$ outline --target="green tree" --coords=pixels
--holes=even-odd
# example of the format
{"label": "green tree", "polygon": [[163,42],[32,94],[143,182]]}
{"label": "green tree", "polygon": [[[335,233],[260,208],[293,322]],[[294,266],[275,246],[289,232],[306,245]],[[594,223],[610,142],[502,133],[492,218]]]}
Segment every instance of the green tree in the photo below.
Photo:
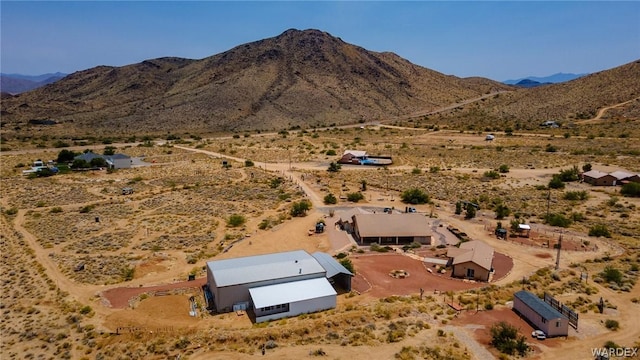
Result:
{"label": "green tree", "polygon": [[65,163],[72,162],[77,154],[73,151],[65,149],[64,149],[59,152],[57,159],[57,163]]}
{"label": "green tree", "polygon": [[356,203],[365,198],[361,192],[356,192],[354,193],[348,193],[347,196],[347,200],[351,202],[356,202]]}
{"label": "green tree", "polygon": [[460,215],[462,212],[462,204],[459,200],[455,205],[455,213],[456,215]]}
{"label": "green tree", "polygon": [[640,183],[633,182],[629,182],[629,183],[623,185],[620,191],[621,194],[628,197],[640,197]]}
{"label": "green tree", "polygon": [[412,204],[424,204],[429,202],[429,196],[425,192],[420,189],[416,188],[413,188],[406,190],[401,194],[401,198],[402,202]]}
{"label": "green tree", "polygon": [[89,164],[92,167],[106,167],[107,165],[107,163],[105,159],[101,157],[96,157],[92,159],[91,160]]}
{"label": "green tree", "polygon": [[496,215],[496,219],[500,220],[505,218],[505,217],[509,216],[510,212],[510,210],[507,206],[503,204],[500,204],[496,206],[495,211]]}
{"label": "green tree", "polygon": [[325,204],[329,205],[338,203],[337,202],[337,198],[332,194],[330,193],[326,195],[323,200]]}
{"label": "green tree", "polygon": [[554,174],[549,182],[548,187],[551,189],[563,189],[565,186],[564,182],[562,180],[559,174]]}
{"label": "green tree", "polygon": [[492,336],[491,345],[503,353],[510,355],[518,354],[520,356],[525,356],[529,350],[529,346],[526,343],[524,336],[520,335],[516,327],[505,322],[503,321],[493,325],[490,330]]}
{"label": "green tree", "polygon": [[600,276],[608,283],[613,282],[620,285],[622,282],[623,278],[623,274],[617,269],[611,266],[606,266],[602,272],[601,271]]}
{"label": "green tree", "polygon": [[465,209],[466,213],[465,215],[465,219],[471,219],[476,217],[477,210],[475,206],[470,202],[466,204]]}
{"label": "green tree", "polygon": [[335,162],[331,162],[328,167],[327,171],[332,172],[336,172],[340,171],[341,167],[341,165]]}
{"label": "green tree", "polygon": [[582,166],[582,170],[585,172],[591,171],[592,169],[592,164],[588,163]]}
{"label": "green tree", "polygon": [[340,264],[353,274],[355,275],[356,273],[353,265],[350,259],[345,257],[339,260]]}
{"label": "green tree", "polygon": [[241,226],[246,223],[246,219],[243,215],[237,214],[232,214],[227,221],[227,226],[232,227],[236,227]]}
{"label": "green tree", "polygon": [[298,202],[294,202],[292,205],[292,208],[290,212],[291,215],[295,217],[301,217],[306,216],[307,211],[311,209],[311,203],[307,200],[302,200]]}
{"label": "green tree", "polygon": [[116,148],[112,146],[106,146],[103,151],[103,155],[114,155],[116,150]]}
{"label": "green tree", "polygon": [[72,164],[71,167],[73,169],[87,168],[90,167],[89,163],[85,162],[87,161],[83,159],[75,159]]}

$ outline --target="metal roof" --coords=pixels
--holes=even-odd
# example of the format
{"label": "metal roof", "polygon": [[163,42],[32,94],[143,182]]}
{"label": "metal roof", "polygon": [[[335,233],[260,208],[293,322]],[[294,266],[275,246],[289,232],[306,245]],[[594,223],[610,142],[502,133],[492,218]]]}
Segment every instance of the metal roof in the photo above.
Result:
{"label": "metal roof", "polygon": [[356,157],[363,157],[367,156],[367,152],[366,151],[356,150],[349,150],[349,149],[344,151],[343,156],[349,154],[350,154]]}
{"label": "metal roof", "polygon": [[552,307],[534,294],[527,291],[522,290],[515,293],[514,296],[520,300],[532,309],[538,314],[547,320],[551,320],[564,317],[561,313]]}
{"label": "metal roof", "polygon": [[285,304],[323,297],[338,295],[326,278],[316,278],[314,279],[304,280],[252,288],[248,289],[255,308],[263,308],[269,306],[273,306],[281,304]]}
{"label": "metal roof", "polygon": [[432,232],[428,219],[422,215],[413,213],[405,214],[386,214],[356,214],[352,217],[357,225],[358,232],[360,237],[421,237],[431,236]]}
{"label": "metal roof", "polygon": [[607,173],[596,170],[591,170],[583,173],[583,177],[588,177],[596,179],[597,179],[610,175]]}
{"label": "metal roof", "polygon": [[353,277],[353,274],[331,256],[329,254],[321,252],[316,252],[311,255],[320,263],[320,264],[326,271],[326,278],[330,278],[340,273],[349,275]]}
{"label": "metal roof", "polygon": [[218,287],[230,286],[242,284],[247,284],[261,281],[286,278],[312,274],[320,274],[324,275],[326,271],[317,260],[304,250],[277,253],[220,260],[215,260],[207,262],[207,266],[210,270]]}

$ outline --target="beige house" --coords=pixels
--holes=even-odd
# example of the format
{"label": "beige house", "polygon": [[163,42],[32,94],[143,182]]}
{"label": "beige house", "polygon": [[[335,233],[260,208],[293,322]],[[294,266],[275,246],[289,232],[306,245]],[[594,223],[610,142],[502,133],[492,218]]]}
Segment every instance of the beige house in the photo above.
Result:
{"label": "beige house", "polygon": [[610,174],[606,173],[596,170],[592,170],[582,174],[582,178],[584,182],[588,183],[595,186],[615,186],[618,180],[616,177]]}
{"label": "beige house", "polygon": [[431,245],[432,233],[428,219],[424,216],[416,213],[398,214],[384,214],[356,214],[352,216],[353,235],[355,240],[362,245],[376,243],[383,245],[392,245],[409,244],[415,242],[425,245]]}
{"label": "beige house", "polygon": [[452,276],[469,279],[484,281],[489,281],[493,270],[492,265],[494,250],[492,247],[480,241],[469,241],[461,244],[459,248],[450,248],[447,253],[447,257],[449,257],[449,265],[453,266]]}

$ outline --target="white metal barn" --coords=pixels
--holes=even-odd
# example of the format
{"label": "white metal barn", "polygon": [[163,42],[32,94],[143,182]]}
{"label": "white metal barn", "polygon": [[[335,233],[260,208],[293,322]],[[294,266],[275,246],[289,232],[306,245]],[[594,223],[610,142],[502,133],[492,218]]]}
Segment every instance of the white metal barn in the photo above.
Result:
{"label": "white metal barn", "polygon": [[[337,283],[346,290],[350,289],[351,273],[330,256],[312,255],[302,250],[211,261],[207,262],[207,283],[213,297],[213,302],[217,311],[222,312],[251,309],[255,314],[257,322],[323,310],[335,307],[337,293],[330,283]],[[330,268],[328,272],[325,266]]]}
{"label": "white metal barn", "polygon": [[265,321],[335,308],[336,304],[336,297],[337,293],[325,278],[314,278],[316,279],[303,280],[253,288],[249,289],[250,294],[257,323]]}
{"label": "white metal barn", "polygon": [[513,310],[524,317],[536,328],[543,331],[547,337],[564,336],[568,336],[568,331],[569,319],[534,294],[530,292],[522,290],[515,293],[514,295]]}

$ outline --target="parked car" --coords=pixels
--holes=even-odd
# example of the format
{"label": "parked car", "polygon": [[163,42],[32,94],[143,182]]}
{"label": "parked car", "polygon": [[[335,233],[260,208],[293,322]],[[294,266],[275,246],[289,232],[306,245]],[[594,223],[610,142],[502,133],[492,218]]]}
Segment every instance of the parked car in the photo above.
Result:
{"label": "parked car", "polygon": [[409,213],[415,213],[417,212],[415,208],[413,207],[408,207],[406,212]]}
{"label": "parked car", "polygon": [[536,330],[532,332],[532,337],[533,337],[539,340],[543,340],[546,339],[546,335],[543,331],[539,330]]}
{"label": "parked car", "polygon": [[386,213],[392,213],[392,209],[387,207],[383,209],[383,212]]}

